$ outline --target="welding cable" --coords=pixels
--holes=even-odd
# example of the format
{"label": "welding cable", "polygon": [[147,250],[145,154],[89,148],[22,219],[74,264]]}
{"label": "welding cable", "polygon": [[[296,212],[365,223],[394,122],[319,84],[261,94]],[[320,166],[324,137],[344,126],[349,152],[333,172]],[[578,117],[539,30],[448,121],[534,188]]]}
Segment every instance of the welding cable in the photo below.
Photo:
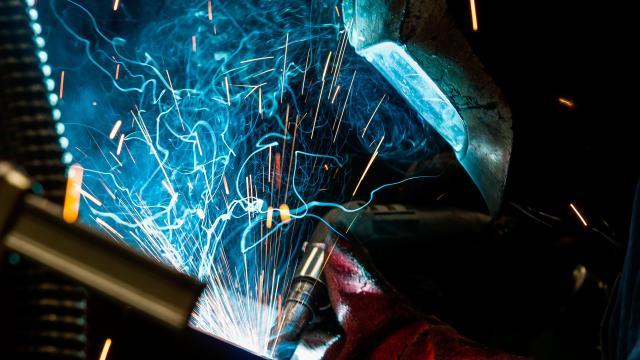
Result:
{"label": "welding cable", "polygon": [[[62,204],[65,192],[65,166],[62,160],[63,152],[59,143],[60,139],[54,118],[59,119],[60,113],[52,108],[57,99],[51,92],[53,82],[48,78],[51,70],[46,64],[46,54],[43,50],[44,40],[38,36],[41,31],[33,1],[15,0],[0,0],[0,159],[9,160],[23,169],[37,184],[34,190],[52,202]],[[70,359],[84,359],[86,355],[86,304],[87,294],[85,289],[55,275],[48,270],[23,261],[3,270],[1,284],[16,284],[9,293],[3,290],[3,300],[15,306],[2,310],[7,313],[0,325],[4,334],[10,334],[1,355],[9,354],[8,358],[42,359],[47,358]]]}

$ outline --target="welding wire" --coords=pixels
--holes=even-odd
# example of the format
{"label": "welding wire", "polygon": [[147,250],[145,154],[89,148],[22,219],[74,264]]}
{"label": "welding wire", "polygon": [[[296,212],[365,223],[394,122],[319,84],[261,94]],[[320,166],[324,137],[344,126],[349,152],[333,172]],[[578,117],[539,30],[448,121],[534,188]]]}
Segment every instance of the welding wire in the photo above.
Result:
{"label": "welding wire", "polygon": [[119,76],[120,66],[119,62],[117,65],[116,63],[115,79],[116,80],[118,80]]}
{"label": "welding wire", "polygon": [[208,0],[208,17],[209,21],[212,21],[213,17],[212,16],[212,4],[211,0]]}
{"label": "welding wire", "polygon": [[113,6],[113,11],[117,11],[120,1],[121,0],[115,0]]}

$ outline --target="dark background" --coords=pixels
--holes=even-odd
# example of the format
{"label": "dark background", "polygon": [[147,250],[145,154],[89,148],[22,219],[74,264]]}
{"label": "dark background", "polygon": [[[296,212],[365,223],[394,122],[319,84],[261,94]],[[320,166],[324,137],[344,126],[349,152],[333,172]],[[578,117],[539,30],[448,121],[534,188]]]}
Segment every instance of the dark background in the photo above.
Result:
{"label": "dark background", "polygon": [[[640,174],[636,145],[635,53],[637,45],[633,38],[633,12],[628,4],[573,0],[556,1],[476,0],[480,31],[472,32],[468,0],[447,0],[454,16],[478,55],[505,94],[513,111],[514,144],[505,203],[515,203],[557,216],[561,224],[551,229],[540,229],[507,205],[501,222],[481,241],[462,239],[414,249],[413,254],[423,266],[424,274],[439,284],[445,294],[429,303],[418,303],[418,307],[437,315],[473,339],[520,354],[533,355],[539,359],[599,359],[599,327],[611,286],[620,268],[627,240],[633,190]],[[97,358],[106,337],[114,338],[110,359],[143,358],[196,358],[206,352],[208,341],[188,333],[180,337],[92,293],[89,311],[89,358]],[[443,193],[450,194],[441,201],[452,206],[480,201],[471,183],[457,175],[442,179],[430,189],[423,183],[379,193],[379,202],[430,204]],[[408,287],[401,279],[407,278],[393,255],[394,263],[379,264],[386,276],[415,301],[419,300],[419,286]],[[592,283],[579,294],[571,294],[566,288],[575,264],[585,264],[593,274]],[[365,193],[379,181],[397,178],[392,170],[376,163],[361,191]],[[591,225],[596,226],[612,239],[613,243],[583,228],[568,206],[575,203]],[[576,105],[571,109],[559,103],[559,96],[573,101]],[[506,236],[493,236],[506,228],[512,230]],[[396,248],[407,264],[410,256]]]}

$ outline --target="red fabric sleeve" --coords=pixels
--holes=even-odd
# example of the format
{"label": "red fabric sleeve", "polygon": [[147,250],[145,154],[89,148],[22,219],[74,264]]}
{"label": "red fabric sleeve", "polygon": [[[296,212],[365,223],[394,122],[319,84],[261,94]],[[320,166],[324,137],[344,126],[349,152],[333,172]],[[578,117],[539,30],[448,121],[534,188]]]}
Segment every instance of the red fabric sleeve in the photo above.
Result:
{"label": "red fabric sleeve", "polygon": [[409,306],[403,298],[376,273],[371,273],[375,268],[366,262],[367,257],[360,249],[345,241],[339,240],[334,244],[327,244],[328,259],[324,272],[328,288],[331,304],[344,331],[344,335],[330,346],[324,357],[328,359],[417,359],[440,360],[515,360],[524,358],[506,354],[500,351],[483,346],[460,335],[454,329],[434,318],[421,314]]}

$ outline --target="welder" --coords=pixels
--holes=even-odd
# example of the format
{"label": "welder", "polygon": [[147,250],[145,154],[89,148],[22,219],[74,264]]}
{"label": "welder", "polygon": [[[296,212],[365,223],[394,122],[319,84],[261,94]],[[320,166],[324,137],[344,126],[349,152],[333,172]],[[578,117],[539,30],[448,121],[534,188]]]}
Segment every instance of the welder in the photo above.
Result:
{"label": "welder", "polygon": [[[413,109],[449,144],[456,159],[482,195],[487,211],[483,213],[462,208],[418,208],[402,205],[380,205],[363,208],[363,203],[352,202],[327,214],[303,248],[303,256],[289,291],[282,322],[273,329],[274,356],[278,358],[381,359],[516,359],[521,358],[470,340],[439,319],[419,311],[385,279],[386,275],[377,270],[381,258],[392,257],[386,263],[396,263],[404,272],[404,282],[415,288],[424,287],[426,280],[419,267],[428,267],[426,263],[407,266],[406,262],[420,261],[420,255],[411,256],[412,243],[465,238],[469,241],[459,243],[473,247],[471,239],[486,236],[486,228],[493,228],[500,213],[512,146],[511,111],[501,91],[475,54],[450,14],[445,0],[343,0],[342,5],[343,19],[351,46],[377,69]],[[527,216],[535,217],[523,209]]]}

